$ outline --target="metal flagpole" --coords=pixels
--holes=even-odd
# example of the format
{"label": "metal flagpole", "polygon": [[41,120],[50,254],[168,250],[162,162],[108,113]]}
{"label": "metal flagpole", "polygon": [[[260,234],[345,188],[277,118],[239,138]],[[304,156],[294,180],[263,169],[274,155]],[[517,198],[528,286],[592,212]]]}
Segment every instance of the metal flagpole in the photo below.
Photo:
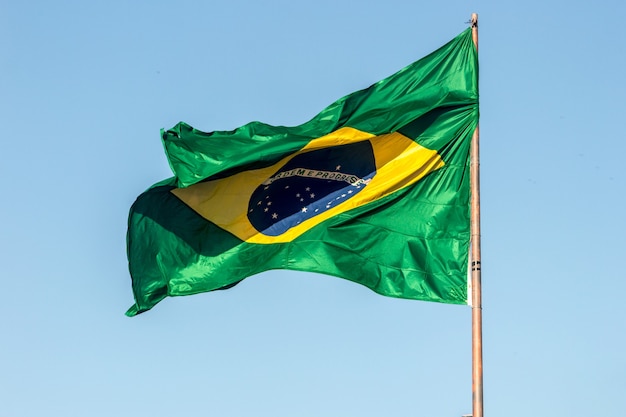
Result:
{"label": "metal flagpole", "polygon": [[[481,284],[480,213],[480,188],[479,165],[479,127],[477,126],[472,137],[470,171],[471,193],[471,278],[472,298],[471,302],[472,314],[472,397],[473,417],[483,417],[483,372],[482,349],[482,307]],[[478,52],[478,15],[473,13],[471,18],[472,38]]]}

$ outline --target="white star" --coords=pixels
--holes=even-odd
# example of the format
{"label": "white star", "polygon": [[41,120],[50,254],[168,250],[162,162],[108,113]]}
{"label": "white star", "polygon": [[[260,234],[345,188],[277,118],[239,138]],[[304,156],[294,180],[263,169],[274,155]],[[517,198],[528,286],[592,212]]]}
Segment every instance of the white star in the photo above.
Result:
{"label": "white star", "polygon": [[340,170],[341,169],[341,165],[337,165],[336,168],[336,170]]}
{"label": "white star", "polygon": [[303,213],[306,213],[307,212],[307,208],[305,207],[303,207],[302,210]]}
{"label": "white star", "polygon": [[272,203],[270,200],[267,204],[267,206],[271,206],[272,204]]}
{"label": "white star", "polygon": [[306,187],[305,190],[306,191],[310,191],[310,187]]}
{"label": "white star", "polygon": [[273,213],[272,215],[272,219],[277,219],[278,216],[277,213]]}
{"label": "white star", "polygon": [[315,196],[314,192],[313,194],[312,192],[310,195],[310,198],[314,198]]}
{"label": "white star", "polygon": [[264,207],[264,212],[268,212],[269,209],[266,207],[265,209]]}
{"label": "white star", "polygon": [[261,205],[262,202],[260,200],[257,204],[257,205]]}
{"label": "white star", "polygon": [[300,193],[297,193],[296,196],[298,199],[300,197]]}
{"label": "white star", "polygon": [[264,190],[266,190],[270,187],[268,186],[266,186],[265,185]]}
{"label": "white star", "polygon": [[302,202],[305,200],[302,198],[300,198],[300,201]]}
{"label": "white star", "polygon": [[284,187],[286,188],[284,189],[288,189],[289,187],[289,185],[288,185]]}

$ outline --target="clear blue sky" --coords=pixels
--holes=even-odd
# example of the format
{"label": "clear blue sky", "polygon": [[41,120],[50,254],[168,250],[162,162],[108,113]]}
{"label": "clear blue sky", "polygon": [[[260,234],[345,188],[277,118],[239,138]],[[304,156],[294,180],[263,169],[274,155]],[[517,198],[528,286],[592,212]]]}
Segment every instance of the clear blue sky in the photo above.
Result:
{"label": "clear blue sky", "polygon": [[471,12],[479,12],[480,28],[485,398],[485,416],[585,417],[623,415],[626,410],[626,272],[626,191],[624,123],[626,115],[624,1],[508,1],[263,1],[2,1],[0,8],[0,120],[3,126],[0,172],[5,182],[0,213],[0,417],[221,416],[315,417],[456,416],[471,412],[470,311],[468,307],[385,298],[349,281],[313,274],[274,270],[248,279],[232,290],[165,300],[150,312],[131,319],[123,315],[132,302],[125,247],[127,213],[136,196],[151,184],[171,175],[158,132],[182,120],[204,131],[232,129],[253,120],[282,125],[300,125],[336,99],[379,80],[444,44],[466,28]]}

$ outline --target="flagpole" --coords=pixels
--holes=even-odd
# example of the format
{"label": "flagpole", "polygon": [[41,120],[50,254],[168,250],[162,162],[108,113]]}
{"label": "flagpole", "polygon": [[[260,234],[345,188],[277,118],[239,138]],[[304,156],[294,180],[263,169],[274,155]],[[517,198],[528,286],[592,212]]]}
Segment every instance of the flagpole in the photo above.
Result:
{"label": "flagpole", "polygon": [[[472,136],[470,172],[471,192],[471,264],[472,268],[471,277],[472,298],[471,302],[472,314],[472,399],[473,417],[483,417],[483,372],[482,349],[482,305],[481,282],[480,203],[479,149],[479,129],[478,124]],[[474,12],[471,17],[472,39],[478,52],[478,15]]]}

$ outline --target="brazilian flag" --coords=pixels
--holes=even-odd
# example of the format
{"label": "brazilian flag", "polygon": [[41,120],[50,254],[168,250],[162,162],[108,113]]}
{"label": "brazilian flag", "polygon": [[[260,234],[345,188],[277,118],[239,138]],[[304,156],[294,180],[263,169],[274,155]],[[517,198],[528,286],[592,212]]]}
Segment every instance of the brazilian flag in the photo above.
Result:
{"label": "brazilian flag", "polygon": [[287,269],[323,273],[354,281],[386,296],[466,305],[470,207],[469,162],[471,137],[478,123],[478,58],[469,29],[433,53],[368,88],[343,97],[300,126],[286,127],[253,122],[232,131],[201,132],[182,122],[161,134],[174,177],[155,185],[139,196],[130,209],[127,240],[129,265],[135,302],[126,314],[132,316],[148,310],[167,296],[182,296],[232,287],[245,278],[270,269]]}

